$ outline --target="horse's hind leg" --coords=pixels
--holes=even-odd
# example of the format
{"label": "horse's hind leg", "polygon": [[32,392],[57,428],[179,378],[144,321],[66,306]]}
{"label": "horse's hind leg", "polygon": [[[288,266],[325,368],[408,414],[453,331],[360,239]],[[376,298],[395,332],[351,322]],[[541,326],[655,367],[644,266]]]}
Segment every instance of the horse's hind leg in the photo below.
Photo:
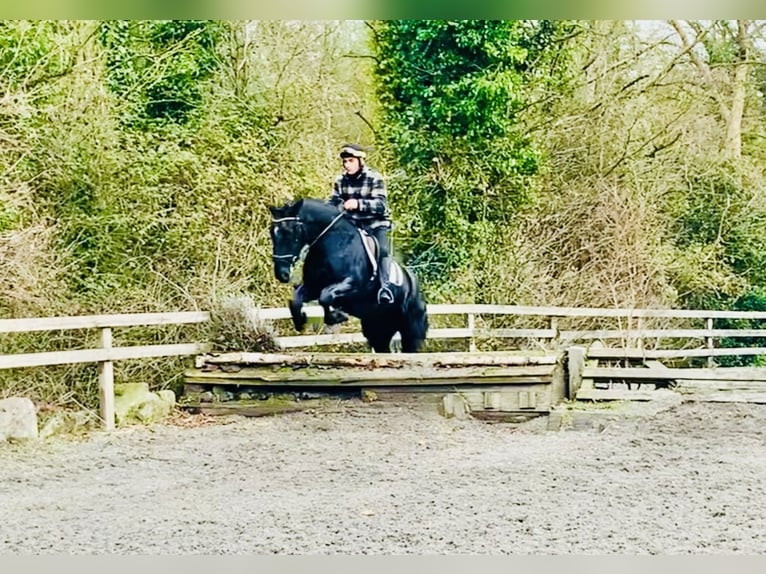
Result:
{"label": "horse's hind leg", "polygon": [[404,353],[415,353],[419,351],[422,347],[425,341],[425,339],[418,337],[413,337],[409,335],[402,334],[401,347],[401,351]]}
{"label": "horse's hind leg", "polygon": [[290,311],[294,326],[297,331],[302,331],[307,322],[307,317],[305,313],[302,309],[303,304],[304,288],[302,284],[295,287],[294,292],[293,299],[288,302],[288,306]]}
{"label": "horse's hind leg", "polygon": [[408,302],[402,320],[402,328],[400,329],[402,344],[402,352],[407,353],[413,353],[419,351],[426,339],[428,328],[428,320],[425,302],[421,294],[417,294],[414,299]]}
{"label": "horse's hind leg", "polygon": [[419,326],[415,323],[411,317],[404,317],[404,323],[400,331],[401,339],[401,351],[404,353],[414,353],[419,351],[423,344],[425,339],[425,334]]}
{"label": "horse's hind leg", "polygon": [[370,346],[376,353],[387,353],[391,352],[391,341],[396,331],[387,325],[375,324],[371,325],[363,320],[362,325],[362,331]]}
{"label": "horse's hind leg", "polygon": [[391,353],[390,343],[392,338],[379,337],[368,338],[368,342],[373,350],[377,353]]}

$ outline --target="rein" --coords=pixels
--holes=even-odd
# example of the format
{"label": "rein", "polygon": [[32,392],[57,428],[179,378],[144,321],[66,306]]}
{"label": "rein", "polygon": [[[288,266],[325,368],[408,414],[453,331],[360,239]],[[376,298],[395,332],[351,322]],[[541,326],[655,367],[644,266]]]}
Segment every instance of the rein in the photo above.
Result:
{"label": "rein", "polygon": [[[333,218],[331,222],[325,227],[309,245],[307,250],[312,248],[334,225],[344,214],[346,210],[341,210],[339,214]],[[285,217],[273,220],[272,219],[272,224],[288,221],[297,221],[299,225],[303,226],[303,222],[297,215],[292,217]],[[283,259],[290,258],[294,261],[298,259],[300,255],[287,254],[283,255],[272,255],[272,259]]]}
{"label": "rein", "polygon": [[344,215],[345,211],[341,210],[339,214],[327,225],[309,245],[309,249],[315,245],[319,239],[330,230],[335,223]]}

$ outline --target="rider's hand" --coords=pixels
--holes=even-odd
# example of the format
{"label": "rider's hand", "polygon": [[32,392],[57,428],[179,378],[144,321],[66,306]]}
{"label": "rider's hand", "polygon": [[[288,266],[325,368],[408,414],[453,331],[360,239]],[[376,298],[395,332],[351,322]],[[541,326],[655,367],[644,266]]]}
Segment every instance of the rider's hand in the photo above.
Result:
{"label": "rider's hand", "polygon": [[346,200],[343,205],[344,209],[350,211],[357,210],[359,207],[359,202],[358,200],[354,198],[349,198],[351,199]]}

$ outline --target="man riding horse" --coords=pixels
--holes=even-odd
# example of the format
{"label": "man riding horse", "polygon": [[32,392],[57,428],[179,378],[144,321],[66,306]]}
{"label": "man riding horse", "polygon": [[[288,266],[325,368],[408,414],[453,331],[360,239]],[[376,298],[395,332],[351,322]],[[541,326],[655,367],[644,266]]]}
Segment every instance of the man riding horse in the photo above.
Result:
{"label": "man riding horse", "polygon": [[396,333],[400,334],[401,350],[406,353],[418,351],[427,337],[428,323],[426,302],[415,275],[405,267],[393,264],[392,269],[396,269],[396,280],[389,284],[394,300],[393,304],[378,304],[376,295],[379,289],[370,259],[370,254],[357,226],[344,211],[322,199],[304,198],[279,206],[269,206],[272,218],[269,234],[273,244],[272,255],[275,278],[284,284],[290,282],[294,265],[305,251],[301,284],[294,287],[293,297],[288,303],[295,330],[302,331],[308,320],[302,305],[315,300],[324,310],[324,324],[330,326],[343,322],[351,315],[360,319],[363,334],[372,349],[381,353],[390,352],[390,345]]}
{"label": "man riding horse", "polygon": [[391,227],[387,204],[386,189],[382,174],[364,164],[366,153],[363,148],[356,144],[347,144],[340,151],[344,173],[338,176],[334,182],[332,194],[327,203],[343,208],[353,223],[376,238],[379,250],[378,267],[380,286],[377,296],[378,304],[391,304],[395,300],[389,285],[390,252],[388,238],[388,231]]}

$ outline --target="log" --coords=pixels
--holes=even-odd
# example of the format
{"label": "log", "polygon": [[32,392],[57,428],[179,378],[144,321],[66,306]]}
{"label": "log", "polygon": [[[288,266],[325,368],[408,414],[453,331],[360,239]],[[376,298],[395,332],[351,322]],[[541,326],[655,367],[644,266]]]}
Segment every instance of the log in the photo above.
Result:
{"label": "log", "polygon": [[413,366],[440,367],[494,365],[520,366],[525,365],[554,365],[558,359],[555,355],[535,354],[523,351],[514,353],[504,352],[464,353],[393,353],[381,354],[335,353],[320,352],[312,353],[212,353],[198,356],[195,362],[196,368],[201,368],[205,365],[283,365],[292,367],[319,366],[354,367],[373,369],[382,368],[403,368]]}
{"label": "log", "polygon": [[289,367],[266,366],[262,367],[245,367],[233,372],[225,372],[221,370],[207,371],[200,369],[188,369],[185,374],[185,382],[207,384],[269,386],[329,386],[412,385],[479,384],[483,385],[523,383],[550,383],[556,365],[532,365],[523,367],[483,366],[446,368],[418,367],[395,369],[362,369],[310,366],[293,369]]}
{"label": "log", "polygon": [[470,416],[477,419],[490,422],[503,423],[514,423],[518,424],[527,422],[532,419],[547,414],[547,412],[534,412],[536,411],[522,412],[498,411],[478,410],[480,411],[471,411]]}
{"label": "log", "polygon": [[761,392],[753,391],[749,392],[741,391],[712,391],[703,393],[696,392],[684,395],[684,401],[695,402],[710,402],[741,403],[766,404],[766,392]]}

